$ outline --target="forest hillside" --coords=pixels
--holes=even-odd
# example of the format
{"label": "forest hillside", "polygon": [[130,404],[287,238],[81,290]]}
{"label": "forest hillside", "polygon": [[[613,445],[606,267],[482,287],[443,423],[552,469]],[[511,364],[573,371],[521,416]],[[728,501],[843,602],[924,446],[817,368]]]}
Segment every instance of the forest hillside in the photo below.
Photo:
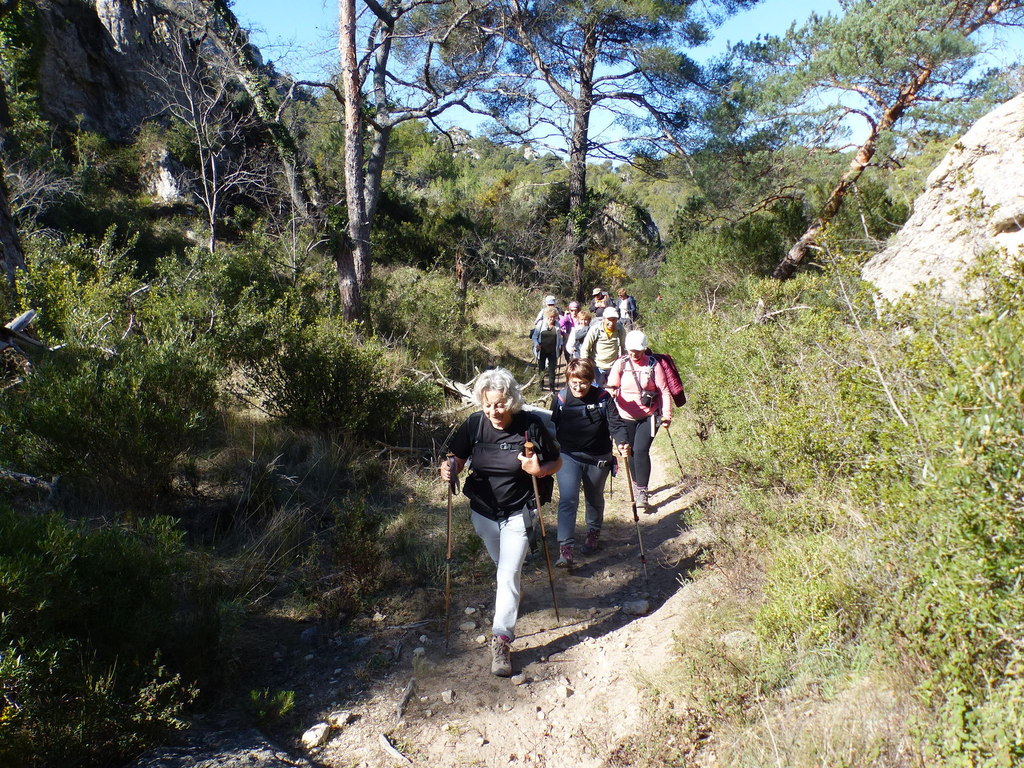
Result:
{"label": "forest hillside", "polygon": [[[444,765],[743,766],[1010,766],[1024,764],[1024,515],[1024,263],[1019,246],[1020,72],[1012,42],[1024,16],[1017,0],[857,0],[703,60],[697,54],[723,21],[758,2],[339,2],[338,65],[318,80],[298,80],[265,60],[224,0],[0,0],[0,766]],[[494,569],[458,495],[449,532],[438,467],[472,405],[465,386],[494,365],[511,371],[532,408],[551,408],[528,337],[546,296],[587,304],[595,287],[632,294],[651,348],[674,356],[689,398],[654,442],[653,513],[633,520],[623,477],[613,480],[606,547],[549,580],[541,553],[528,560],[513,679],[490,676],[483,628],[493,608]]]}

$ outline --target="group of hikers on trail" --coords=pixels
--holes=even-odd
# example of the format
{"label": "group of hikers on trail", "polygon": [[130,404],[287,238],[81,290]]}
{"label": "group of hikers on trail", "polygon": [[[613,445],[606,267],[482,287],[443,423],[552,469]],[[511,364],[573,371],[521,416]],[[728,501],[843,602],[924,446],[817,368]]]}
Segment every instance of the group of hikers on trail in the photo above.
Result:
{"label": "group of hikers on trail", "polygon": [[[566,386],[552,397],[551,422],[556,430],[552,435],[539,413],[523,409],[524,397],[512,373],[500,367],[484,371],[476,380],[472,396],[480,409],[462,422],[450,444],[448,459],[441,464],[441,477],[457,492],[459,475],[468,462],[470,470],[462,489],[469,501],[473,526],[498,569],[491,644],[493,675],[511,676],[511,649],[519,607],[521,573],[535,524],[545,533],[539,509],[551,500],[555,479],[559,489],[557,528],[559,555],[555,565],[571,571],[575,564],[577,515],[581,487],[584,497],[586,534],[579,553],[590,556],[599,549],[605,509],[604,491],[609,475],[616,471],[619,456],[624,457],[634,517],[639,527],[637,508],[653,513],[648,487],[651,471],[650,451],[656,431],[672,423],[673,407],[686,401],[672,357],[651,353],[643,330],[623,330],[616,307],[604,307],[601,322],[591,325],[566,364]],[[560,326],[554,296],[548,296],[537,323],[548,333]],[[573,301],[565,315],[585,315]],[[566,347],[556,340],[553,354],[560,355]],[[607,295],[595,288],[595,301]],[[554,391],[553,368],[548,387]],[[637,322],[635,310],[629,322]]]}
{"label": "group of hikers on trail", "polygon": [[639,313],[636,300],[623,287],[617,290],[618,300],[612,300],[603,288],[593,288],[593,300],[585,311],[577,301],[570,302],[565,313],[558,307],[556,297],[550,294],[545,298],[544,305],[536,317],[530,336],[541,379],[547,376],[547,390],[555,392],[556,371],[560,360],[567,362],[574,357],[585,357],[596,362],[600,377],[597,383],[603,383],[610,364],[624,353],[625,334],[638,327]]}

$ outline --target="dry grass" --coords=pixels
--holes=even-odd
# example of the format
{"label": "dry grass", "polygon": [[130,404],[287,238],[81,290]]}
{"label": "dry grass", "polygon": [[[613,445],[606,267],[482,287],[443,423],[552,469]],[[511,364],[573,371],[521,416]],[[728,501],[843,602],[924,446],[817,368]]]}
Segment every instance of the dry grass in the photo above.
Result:
{"label": "dry grass", "polygon": [[909,694],[884,679],[866,676],[847,681],[844,687],[828,698],[801,697],[788,701],[755,701],[748,722],[718,729],[705,765],[720,765],[738,768],[770,766],[793,768],[858,768],[869,765],[878,768],[916,768],[925,765],[918,746],[908,735],[908,723],[915,714],[915,706]]}

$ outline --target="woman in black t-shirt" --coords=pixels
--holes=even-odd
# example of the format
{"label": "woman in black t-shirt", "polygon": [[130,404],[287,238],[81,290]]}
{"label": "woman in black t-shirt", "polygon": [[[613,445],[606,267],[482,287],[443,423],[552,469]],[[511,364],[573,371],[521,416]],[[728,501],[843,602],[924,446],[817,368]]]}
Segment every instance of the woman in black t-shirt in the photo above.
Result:
{"label": "woman in black t-shirt", "polygon": [[615,408],[610,397],[602,388],[592,385],[596,370],[593,362],[584,358],[575,358],[568,363],[566,371],[567,386],[553,399],[552,417],[564,462],[557,474],[559,492],[558,525],[559,557],[555,566],[570,568],[574,565],[575,530],[581,483],[584,492],[587,533],[581,552],[587,556],[597,550],[604,512],[604,488],[613,463],[612,446],[608,423],[608,408]]}
{"label": "woman in black t-shirt", "polygon": [[[532,477],[546,479],[557,472],[562,462],[557,443],[537,415],[522,411],[523,399],[517,382],[507,370],[496,368],[481,373],[474,387],[474,398],[481,408],[461,425],[450,446],[452,458],[442,464],[441,475],[447,481],[472,459],[462,492],[470,499],[471,520],[497,567],[497,583],[492,631],[492,673],[501,676],[511,675],[510,649],[518,613],[521,571],[528,548],[528,530],[532,525],[536,504]],[[534,445],[534,454],[528,458],[522,450],[527,437]],[[549,499],[552,480],[545,484]]]}

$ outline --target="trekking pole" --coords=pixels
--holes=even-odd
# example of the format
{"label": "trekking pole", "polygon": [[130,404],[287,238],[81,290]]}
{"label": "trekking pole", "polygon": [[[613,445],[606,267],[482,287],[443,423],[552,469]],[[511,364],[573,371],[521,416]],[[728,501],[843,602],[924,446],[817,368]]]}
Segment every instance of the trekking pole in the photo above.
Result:
{"label": "trekking pole", "polygon": [[[556,620],[560,625],[560,616],[558,608],[554,584],[554,578],[550,554],[547,544],[546,535],[541,508],[541,500],[536,476],[531,475],[537,511],[538,523],[540,527],[541,541],[546,563]],[[524,444],[524,453],[528,458],[534,456],[534,444],[529,440],[528,433],[523,436],[527,439]]]}
{"label": "trekking pole", "polygon": [[626,456],[624,462],[626,473],[626,481],[629,492],[631,507],[638,539],[640,559],[643,569],[645,579],[645,583],[649,583],[649,578],[645,553],[640,526],[640,521],[637,509],[631,471],[629,465],[629,457]]}
{"label": "trekking pole", "polygon": [[445,654],[448,655],[450,632],[451,604],[451,575],[452,541],[453,495],[458,492],[459,488],[457,475],[455,469],[454,454],[448,452],[446,460],[449,466],[449,478],[447,496],[447,546],[445,568]]}
{"label": "trekking pole", "polygon": [[676,460],[680,475],[680,480],[681,482],[684,475],[683,468],[670,431],[669,426],[665,426],[665,431],[669,438],[670,444]]}

